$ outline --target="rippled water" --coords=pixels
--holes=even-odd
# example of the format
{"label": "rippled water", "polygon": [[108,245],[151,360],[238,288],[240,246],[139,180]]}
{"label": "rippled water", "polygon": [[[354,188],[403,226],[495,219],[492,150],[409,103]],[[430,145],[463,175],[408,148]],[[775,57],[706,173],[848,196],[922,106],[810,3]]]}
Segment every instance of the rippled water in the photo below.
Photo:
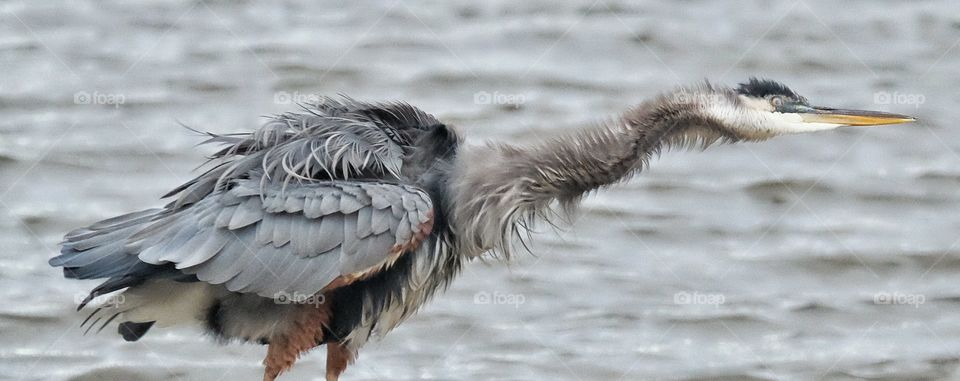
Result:
{"label": "rippled water", "polygon": [[[95,284],[67,281],[45,264],[65,230],[123,212],[159,204],[158,196],[186,179],[207,152],[177,122],[218,132],[254,129],[260,116],[290,109],[313,94],[343,93],[370,100],[406,100],[456,125],[475,142],[495,138],[524,141],[611,115],[659,91],[706,78],[729,85],[755,74],[783,80],[818,104],[887,110],[919,115],[921,123],[877,129],[846,130],[694,152],[668,152],[643,176],[587,199],[583,212],[568,233],[538,235],[534,253],[510,265],[474,263],[448,292],[384,340],[367,346],[346,380],[416,379],[641,380],[952,379],[960,360],[960,263],[958,193],[960,96],[960,5],[954,1],[625,2],[389,2],[338,3],[168,0],[131,3],[17,1],[0,3],[0,301],[0,378],[40,380],[259,380],[263,347],[247,345],[218,346],[193,329],[157,329],[137,343],[125,343],[112,332],[83,336],[74,300]],[[287,379],[321,379],[324,355],[316,352],[302,359]]]}

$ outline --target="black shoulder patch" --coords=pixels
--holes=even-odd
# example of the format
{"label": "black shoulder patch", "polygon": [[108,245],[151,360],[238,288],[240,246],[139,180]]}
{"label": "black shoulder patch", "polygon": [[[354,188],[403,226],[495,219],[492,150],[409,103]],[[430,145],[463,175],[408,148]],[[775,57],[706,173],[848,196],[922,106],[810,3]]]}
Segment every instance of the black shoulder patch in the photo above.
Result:
{"label": "black shoulder patch", "polygon": [[764,79],[759,79],[755,77],[751,77],[747,83],[741,83],[736,90],[738,94],[755,97],[765,97],[771,95],[781,95],[796,99],[801,97],[783,84],[772,80]]}
{"label": "black shoulder patch", "polygon": [[132,342],[138,340],[145,335],[154,324],[156,321],[152,321],[143,323],[129,322],[119,323],[118,329],[118,333],[122,336],[125,341]]}

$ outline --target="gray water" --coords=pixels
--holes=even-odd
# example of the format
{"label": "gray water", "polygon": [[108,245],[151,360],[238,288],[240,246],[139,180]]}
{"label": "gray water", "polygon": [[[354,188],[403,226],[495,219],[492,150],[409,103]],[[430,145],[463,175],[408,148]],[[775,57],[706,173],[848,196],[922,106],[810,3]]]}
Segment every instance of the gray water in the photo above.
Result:
{"label": "gray water", "polygon": [[[215,344],[197,329],[156,329],[139,342],[125,343],[112,331],[83,336],[74,301],[97,283],[68,281],[46,265],[64,231],[113,215],[160,204],[159,196],[186,179],[209,151],[177,123],[217,132],[248,131],[262,122],[261,116],[292,109],[315,94],[347,94],[365,100],[406,100],[460,128],[473,144],[489,139],[521,141],[600,120],[670,87],[704,79],[732,85],[755,74],[781,80],[818,104],[909,113],[921,118],[917,124],[871,129],[853,129],[776,139],[762,144],[714,147],[705,152],[668,152],[636,179],[588,198],[578,219],[566,232],[536,235],[533,252],[512,263],[472,263],[451,289],[382,341],[370,343],[344,377],[349,380],[806,380],[894,380],[955,379],[960,358],[960,262],[958,197],[960,93],[960,4],[955,1],[730,1],[439,2],[182,1],[17,1],[0,3],[0,301],[0,379],[40,380],[260,380],[263,346]],[[323,379],[323,352],[305,356],[285,379]]]}

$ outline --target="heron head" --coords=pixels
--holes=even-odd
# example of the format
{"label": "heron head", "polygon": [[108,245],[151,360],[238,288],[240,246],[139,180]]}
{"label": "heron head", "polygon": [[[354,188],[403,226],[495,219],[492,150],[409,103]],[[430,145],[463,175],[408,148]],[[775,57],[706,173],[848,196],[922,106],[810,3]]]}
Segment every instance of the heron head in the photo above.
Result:
{"label": "heron head", "polygon": [[848,126],[874,126],[905,123],[915,121],[912,116],[874,111],[842,109],[810,105],[805,97],[800,96],[782,83],[763,79],[752,78],[747,82],[740,84],[736,89],[732,89],[734,96],[727,99],[735,99],[732,105],[713,107],[713,114],[722,120],[724,125],[740,136],[758,140],[780,135],[833,129]]}

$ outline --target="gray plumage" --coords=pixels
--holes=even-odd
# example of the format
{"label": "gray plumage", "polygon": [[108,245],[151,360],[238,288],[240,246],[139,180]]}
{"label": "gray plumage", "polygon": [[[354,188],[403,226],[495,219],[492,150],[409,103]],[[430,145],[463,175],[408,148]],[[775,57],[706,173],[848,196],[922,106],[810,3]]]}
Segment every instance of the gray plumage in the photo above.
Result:
{"label": "gray plumage", "polygon": [[[156,323],[161,326],[183,319],[200,321],[217,337],[271,342],[297,329],[298,305],[277,301],[278,295],[322,296],[333,300],[323,328],[323,343],[337,343],[354,352],[372,336],[390,331],[449,283],[467,260],[488,253],[509,257],[516,238],[538,221],[549,220],[554,211],[569,212],[586,193],[625,180],[646,166],[651,158],[669,146],[707,146],[716,142],[759,141],[781,134],[827,129],[843,125],[823,116],[834,109],[816,109],[784,86],[770,81],[753,80],[735,89],[704,84],[664,94],[634,108],[610,122],[522,147],[499,143],[465,147],[454,128],[407,104],[370,104],[347,99],[326,99],[297,113],[280,114],[252,133],[209,135],[205,143],[222,146],[210,159],[208,170],[163,196],[173,198],[167,205],[108,219],[66,234],[60,255],[50,260],[50,265],[63,267],[66,277],[82,279],[107,278],[80,306],[97,296],[125,289],[127,302],[99,307],[85,322],[105,326],[119,316],[121,335],[128,340],[139,339]],[[903,115],[849,113],[842,117],[861,116],[905,120]]]}
{"label": "gray plumage", "polygon": [[[230,291],[252,293],[273,298],[278,292],[294,292],[311,296],[338,277],[364,271],[386,260],[394,246],[410,241],[424,214],[433,209],[428,195],[415,187],[370,181],[321,181],[303,184],[283,190],[282,185],[264,184],[259,176],[236,181],[231,188],[202,200],[181,212],[158,216],[150,224],[127,239],[127,250],[143,262],[155,265],[170,263],[183,273],[195,275],[199,280],[212,284],[222,284]],[[383,217],[374,225],[372,219],[365,219],[363,229],[357,229],[360,209]],[[85,245],[86,241],[68,242],[65,246]]]}

